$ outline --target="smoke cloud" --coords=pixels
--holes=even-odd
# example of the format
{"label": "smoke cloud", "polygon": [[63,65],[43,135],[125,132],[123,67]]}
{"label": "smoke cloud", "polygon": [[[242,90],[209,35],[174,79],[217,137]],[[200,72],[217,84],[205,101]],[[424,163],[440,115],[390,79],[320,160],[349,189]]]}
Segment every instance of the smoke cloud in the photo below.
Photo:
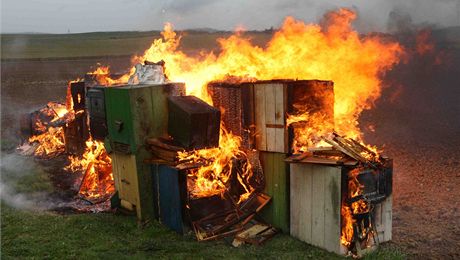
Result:
{"label": "smoke cloud", "polygon": [[324,12],[342,7],[352,8],[358,12],[359,17],[354,26],[362,32],[391,30],[394,26],[394,20],[402,17],[394,14],[407,14],[414,24],[430,24],[443,27],[452,26],[460,26],[460,0],[385,0],[363,1],[339,0],[307,0],[303,1],[295,0],[280,1],[272,0],[224,0],[220,1],[210,0],[166,0],[154,1],[142,0],[128,1],[124,0],[74,1],[41,0],[37,1],[15,0],[3,0],[2,5],[2,32],[50,32],[54,33],[104,31],[137,30],[160,30],[165,22],[171,22],[179,29],[202,28],[210,28],[222,30],[233,30],[237,25],[249,29],[261,30],[273,27],[278,27],[286,16],[291,16],[309,22],[315,22],[319,20]]}
{"label": "smoke cloud", "polygon": [[44,191],[26,191],[29,189],[28,185],[34,185],[33,183],[29,183],[24,181],[28,177],[38,174],[37,171],[38,167],[34,161],[29,158],[14,154],[2,154],[0,164],[1,177],[0,182],[0,198],[1,202],[18,209],[37,210],[45,210],[57,206],[59,202],[51,199],[48,192]]}

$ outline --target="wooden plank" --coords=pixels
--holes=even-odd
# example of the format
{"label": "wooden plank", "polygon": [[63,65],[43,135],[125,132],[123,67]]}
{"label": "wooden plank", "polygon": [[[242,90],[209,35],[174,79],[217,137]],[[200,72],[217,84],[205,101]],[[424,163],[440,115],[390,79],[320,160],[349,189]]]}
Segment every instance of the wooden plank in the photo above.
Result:
{"label": "wooden plank", "polygon": [[383,241],[384,239],[384,226],[382,212],[382,203],[381,203],[374,206],[374,218],[376,231],[378,232],[378,237],[379,241]]}
{"label": "wooden plank", "polygon": [[312,212],[311,208],[312,200],[312,184],[311,165],[301,164],[290,164],[290,176],[291,180],[290,185],[291,189],[290,194],[291,199],[290,204],[290,217],[291,221],[290,226],[290,234],[299,239],[308,243],[311,243],[312,239]]}
{"label": "wooden plank", "polygon": [[184,226],[182,216],[182,204],[180,195],[179,184],[179,171],[171,167],[160,165],[159,168],[159,201],[160,209],[159,214],[161,223],[172,229],[179,233],[184,233]]}
{"label": "wooden plank", "polygon": [[264,151],[268,150],[267,149],[266,137],[265,106],[265,89],[264,85],[256,84],[254,86],[255,98],[254,96],[255,102],[255,114],[256,136],[256,149]]}
{"label": "wooden plank", "polygon": [[265,176],[265,186],[264,193],[268,194],[272,198],[270,203],[262,210],[261,215],[264,220],[285,232],[289,232],[289,185],[287,164],[283,162],[286,154],[269,152],[260,152],[260,158]]}
{"label": "wooden plank", "polygon": [[[299,205],[302,207],[301,213],[303,217],[304,221],[300,227],[304,230],[304,237],[311,241],[312,241],[312,226],[313,212],[312,208],[313,188],[313,182],[312,175],[303,173],[303,182],[300,182],[304,188],[301,187],[301,189],[305,189],[303,201],[303,205]],[[311,173],[312,171],[312,165],[306,165],[306,169]]]}
{"label": "wooden plank", "polygon": [[313,182],[312,191],[312,244],[320,247],[324,248],[324,232],[325,216],[324,207],[325,193],[324,186],[325,179],[324,173],[321,166],[314,165],[312,173],[312,184]]}
{"label": "wooden plank", "polygon": [[301,189],[302,186],[301,181],[303,181],[302,177],[305,176],[301,172],[301,166],[298,164],[290,164],[290,192],[291,190],[290,197],[290,235],[297,238],[301,239],[301,232],[304,230],[300,227],[302,223],[301,219],[303,216],[300,211],[301,211],[303,207],[303,200],[305,200],[305,195],[301,192],[307,189]]}
{"label": "wooden plank", "polygon": [[112,153],[111,152],[110,157],[112,161],[112,168],[114,181],[116,190],[119,191],[120,191],[121,187],[120,182],[120,171],[118,168],[119,163],[117,158],[116,153]]}
{"label": "wooden plank", "polygon": [[275,128],[275,143],[274,152],[282,152],[287,153],[287,142],[285,142],[285,131],[286,133],[285,124],[285,111],[284,92],[285,84],[276,84],[274,86],[275,116],[275,124],[284,126],[282,128]]}
{"label": "wooden plank", "polygon": [[273,84],[262,84],[265,92],[265,117],[266,139],[267,151],[276,152],[276,128],[267,127],[267,125],[275,125],[276,123],[275,115],[276,111],[275,108],[276,104],[275,103],[275,89],[277,85]]}
{"label": "wooden plank", "polygon": [[382,217],[383,215],[384,234],[384,238],[382,242],[390,241],[392,238],[392,206],[393,198],[391,194],[383,203],[382,207],[383,211]]}
{"label": "wooden plank", "polygon": [[341,249],[340,243],[341,227],[340,215],[341,207],[341,169],[337,167],[321,167],[323,171],[324,177],[324,188],[325,192],[324,201],[324,248],[332,252],[339,254]]}
{"label": "wooden plank", "polygon": [[137,173],[136,160],[134,155],[129,155],[118,153],[112,153],[111,157],[113,158],[113,168],[116,185],[119,194],[119,198],[136,206],[136,210],[138,211],[138,216],[140,216],[139,194],[138,177]]}

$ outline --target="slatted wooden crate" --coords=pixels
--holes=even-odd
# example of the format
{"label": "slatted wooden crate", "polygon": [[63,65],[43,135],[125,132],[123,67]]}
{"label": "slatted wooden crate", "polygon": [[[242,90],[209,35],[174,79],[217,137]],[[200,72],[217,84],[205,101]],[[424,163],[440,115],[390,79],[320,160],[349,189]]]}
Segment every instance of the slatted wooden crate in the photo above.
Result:
{"label": "slatted wooden crate", "polygon": [[264,192],[272,198],[270,203],[262,210],[261,215],[267,222],[276,227],[281,229],[284,232],[289,232],[289,166],[285,162],[286,154],[282,153],[264,152],[260,152],[259,156],[265,176],[265,185]]}
{"label": "slatted wooden crate", "polygon": [[75,115],[75,119],[64,126],[65,149],[66,153],[73,154],[81,154],[85,150],[86,146],[86,141],[89,136],[89,132],[86,119],[86,113],[84,112]]}
{"label": "slatted wooden crate", "polygon": [[255,142],[253,132],[251,135],[251,131],[254,132],[254,92],[253,83],[248,82],[239,84],[223,82],[210,82],[207,87],[209,93],[212,99],[213,105],[217,108],[221,109],[221,119],[226,129],[230,132],[242,138],[242,147],[248,149],[254,148]]}
{"label": "slatted wooden crate", "polygon": [[[348,171],[353,167],[352,164],[348,165],[325,165],[310,163],[302,163],[290,163],[290,234],[295,237],[303,241],[335,253],[344,255],[349,250],[340,243],[341,233],[341,209],[342,197],[346,191]],[[384,202],[376,205],[375,214],[375,220],[379,238],[379,243],[391,240],[392,197],[388,196]]]}

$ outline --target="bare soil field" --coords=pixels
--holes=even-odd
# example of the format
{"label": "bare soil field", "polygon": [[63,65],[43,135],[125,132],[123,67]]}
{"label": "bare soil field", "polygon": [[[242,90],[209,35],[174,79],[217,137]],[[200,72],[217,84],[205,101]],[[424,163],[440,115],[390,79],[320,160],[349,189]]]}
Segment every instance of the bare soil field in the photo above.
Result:
{"label": "bare soil field", "polygon": [[[440,65],[434,65],[433,57],[415,58],[404,64],[399,65],[383,77],[385,88],[382,97],[371,110],[366,111],[359,120],[367,142],[383,148],[386,155],[394,158],[393,229],[393,244],[400,248],[412,258],[425,259],[460,259],[460,253],[460,75],[460,48],[448,48],[444,46],[446,60]],[[51,100],[64,101],[67,81],[74,79],[93,69],[96,63],[110,64],[113,71],[120,72],[128,70],[130,66],[130,56],[126,55],[80,58],[26,59],[1,60],[1,106],[2,140],[16,138],[19,114],[29,112]]]}

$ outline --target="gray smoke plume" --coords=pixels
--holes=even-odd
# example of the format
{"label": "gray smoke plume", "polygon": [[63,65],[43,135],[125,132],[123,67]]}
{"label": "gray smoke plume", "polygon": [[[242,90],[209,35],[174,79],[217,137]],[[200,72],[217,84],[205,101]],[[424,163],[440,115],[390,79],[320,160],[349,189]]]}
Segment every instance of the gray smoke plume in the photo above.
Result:
{"label": "gray smoke plume", "polygon": [[3,0],[2,5],[2,32],[41,32],[64,33],[73,32],[137,30],[160,30],[165,22],[172,22],[177,29],[204,28],[210,28],[222,30],[233,30],[236,26],[241,26],[250,30],[261,30],[273,27],[278,27],[286,16],[291,16],[309,22],[317,22],[325,12],[342,7],[356,9],[360,15],[355,24],[358,30],[363,32],[378,31],[385,31],[389,22],[395,17],[389,13],[399,12],[408,13],[414,24],[434,24],[443,27],[460,25],[460,0],[383,0],[363,1],[341,0],[288,0],[284,1],[270,0],[167,0],[152,1],[146,0],[129,1],[125,0],[101,1],[65,1],[47,0],[37,1],[15,0]]}
{"label": "gray smoke plume", "polygon": [[30,189],[30,186],[37,185],[27,181],[28,177],[38,174],[39,169],[41,169],[31,158],[18,155],[18,154],[11,153],[9,154],[2,154],[0,164],[1,177],[0,182],[0,200],[4,203],[15,208],[33,210],[45,210],[56,206],[60,202],[53,200],[51,200],[48,192],[44,191]]}

